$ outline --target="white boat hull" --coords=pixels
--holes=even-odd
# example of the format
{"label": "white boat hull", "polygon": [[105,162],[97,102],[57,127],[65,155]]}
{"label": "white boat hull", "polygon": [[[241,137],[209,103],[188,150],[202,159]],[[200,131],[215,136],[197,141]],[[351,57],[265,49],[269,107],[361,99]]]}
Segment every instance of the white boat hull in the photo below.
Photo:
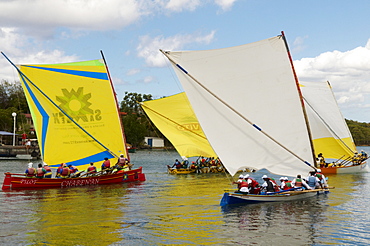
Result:
{"label": "white boat hull", "polygon": [[283,202],[304,199],[316,196],[323,193],[328,193],[328,190],[323,190],[319,189],[315,191],[310,190],[304,191],[295,191],[280,193],[269,195],[254,195],[250,194],[232,193],[225,193],[220,203],[220,206],[235,204],[249,204],[265,202]]}
{"label": "white boat hull", "polygon": [[345,174],[354,173],[369,172],[369,168],[367,164],[367,162],[364,162],[359,165],[355,165],[340,167],[333,167],[321,168],[322,173],[326,175],[327,174]]}

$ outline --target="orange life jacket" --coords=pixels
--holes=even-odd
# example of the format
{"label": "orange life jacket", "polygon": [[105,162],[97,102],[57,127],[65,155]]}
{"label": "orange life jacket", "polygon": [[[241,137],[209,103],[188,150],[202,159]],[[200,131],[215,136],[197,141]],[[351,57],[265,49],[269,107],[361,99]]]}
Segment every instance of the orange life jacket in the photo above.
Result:
{"label": "orange life jacket", "polygon": [[33,177],[34,176],[36,172],[35,168],[29,168],[27,169],[28,171],[26,174],[27,177]]}

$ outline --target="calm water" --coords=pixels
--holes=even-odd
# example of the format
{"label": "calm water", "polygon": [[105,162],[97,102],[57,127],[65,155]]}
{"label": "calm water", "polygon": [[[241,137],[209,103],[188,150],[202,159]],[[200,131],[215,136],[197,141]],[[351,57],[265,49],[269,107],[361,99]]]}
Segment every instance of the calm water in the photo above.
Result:
{"label": "calm water", "polygon": [[[147,181],[137,184],[123,184],[93,187],[79,187],[45,190],[0,192],[1,223],[0,228],[0,245],[218,245],[366,245],[370,244],[370,236],[368,232],[370,225],[370,173],[330,176],[329,185],[337,187],[327,195],[289,203],[271,203],[221,208],[219,204],[224,189],[231,188],[229,180],[224,174],[196,174],[180,176],[166,174],[166,164],[172,164],[175,158],[179,158],[176,152],[160,151],[139,151],[131,155],[132,162],[137,166],[143,166]],[[0,174],[6,171],[21,172],[25,170],[27,161],[19,161],[1,160],[0,165]],[[261,171],[252,175],[259,178],[265,173]],[[364,150],[370,153],[370,148],[364,148]],[[3,175],[0,180],[2,186]]]}

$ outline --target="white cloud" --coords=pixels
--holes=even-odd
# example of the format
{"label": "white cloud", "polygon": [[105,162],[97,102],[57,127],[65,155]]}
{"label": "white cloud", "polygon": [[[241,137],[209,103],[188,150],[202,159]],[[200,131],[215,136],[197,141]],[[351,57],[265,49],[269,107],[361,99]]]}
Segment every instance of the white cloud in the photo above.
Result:
{"label": "white cloud", "polygon": [[[10,60],[16,64],[20,64],[25,63],[29,64],[36,63],[42,63],[68,62],[79,59],[75,56],[66,56],[63,51],[57,50],[46,51],[39,48],[38,42],[33,42],[32,45],[27,41],[27,37],[18,33],[17,32],[16,28],[0,28],[0,43],[2,47],[2,52],[7,55]],[[0,71],[0,78],[3,80],[7,80],[11,82],[18,80],[17,74],[15,73],[15,69],[9,63],[6,59],[0,58],[0,67],[2,68]]]}
{"label": "white cloud", "polygon": [[54,28],[59,26],[79,29],[98,30],[102,30],[117,29],[131,24],[137,20],[143,15],[147,14],[145,6],[145,1],[125,0],[126,1],[116,0],[55,0],[51,1],[47,0],[31,0],[27,1],[17,0],[12,1],[0,1],[0,21],[3,26],[30,27]]}
{"label": "white cloud", "polygon": [[165,4],[165,8],[172,11],[173,12],[181,12],[185,10],[188,10],[193,11],[198,7],[200,6],[202,1],[198,0],[170,0]]}
{"label": "white cloud", "polygon": [[166,38],[162,36],[158,36],[153,38],[149,36],[144,36],[140,37],[140,41],[137,47],[138,56],[145,59],[147,66],[158,67],[165,66],[166,62],[165,57],[160,53],[159,49],[168,50],[179,50],[184,48],[188,44],[195,43],[208,44],[213,40],[215,35],[215,31],[213,31],[208,34],[203,35],[199,34],[177,35],[170,37]]}
{"label": "white cloud", "polygon": [[149,83],[153,81],[154,79],[154,77],[152,76],[146,76],[143,81],[145,83]]}
{"label": "white cloud", "polygon": [[[22,0],[14,0],[10,1],[0,1],[0,22],[3,27],[13,27],[22,28],[24,32],[31,36],[42,38],[51,37],[57,28],[65,28],[77,31],[95,31],[118,30],[130,25],[137,23],[145,16],[176,13],[186,11],[193,11],[200,7],[209,3],[209,0],[204,1],[198,0],[99,0],[30,0],[26,1]],[[224,10],[230,9],[236,0],[215,0],[215,3]]]}
{"label": "white cloud", "polygon": [[[325,52],[314,58],[304,58],[300,60],[294,61],[295,68],[300,81],[304,82],[317,81],[329,81],[331,84],[339,105],[345,117],[355,117],[353,112],[366,108],[370,111],[370,38],[365,47],[358,47],[345,52],[335,50],[330,52]],[[365,114],[358,112],[356,117],[362,117],[363,121],[370,121],[370,117],[369,112]],[[358,118],[353,120],[362,120]]]}
{"label": "white cloud", "polygon": [[215,0],[215,3],[222,8],[223,12],[224,11],[230,10],[233,5],[237,0]]}
{"label": "white cloud", "polygon": [[126,74],[127,76],[131,76],[139,73],[140,71],[140,69],[133,68],[135,69],[130,69]]}
{"label": "white cloud", "polygon": [[293,45],[292,53],[295,53],[300,51],[306,48],[306,46],[304,44],[305,39],[309,38],[307,37],[309,36],[306,36],[302,37],[298,37],[294,40]]}

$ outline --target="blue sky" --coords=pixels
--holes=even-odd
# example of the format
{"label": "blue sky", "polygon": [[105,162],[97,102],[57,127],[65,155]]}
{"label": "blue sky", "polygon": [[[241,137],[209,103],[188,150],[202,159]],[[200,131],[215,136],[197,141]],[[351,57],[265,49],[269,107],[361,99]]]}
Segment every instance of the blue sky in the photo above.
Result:
{"label": "blue sky", "polygon": [[[321,0],[305,1],[297,1],[206,0],[57,0],[4,0],[0,4],[0,49],[16,64],[55,63],[88,60],[100,58],[100,49],[104,52],[120,101],[125,91],[152,94],[154,98],[176,94],[182,91],[181,86],[165,58],[158,50],[197,50],[229,47],[257,41],[279,35],[281,31],[285,32],[292,54],[299,80],[303,82],[316,81],[330,81],[339,105],[345,118],[370,123],[370,1],[325,1]],[[17,74],[4,58],[0,58],[0,78],[11,81],[18,80]]]}

